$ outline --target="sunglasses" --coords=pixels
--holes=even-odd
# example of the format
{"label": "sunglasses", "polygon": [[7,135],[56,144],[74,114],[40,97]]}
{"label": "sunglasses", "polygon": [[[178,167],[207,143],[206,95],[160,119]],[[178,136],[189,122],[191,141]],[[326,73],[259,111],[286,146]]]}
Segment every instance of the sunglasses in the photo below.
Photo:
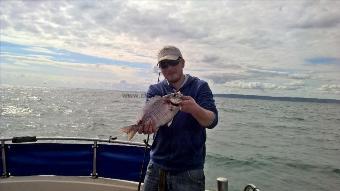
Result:
{"label": "sunglasses", "polygon": [[178,60],[164,60],[158,63],[159,67],[160,68],[162,69],[166,69],[170,66],[174,67],[175,66],[179,64],[180,63],[180,59],[176,59]]}

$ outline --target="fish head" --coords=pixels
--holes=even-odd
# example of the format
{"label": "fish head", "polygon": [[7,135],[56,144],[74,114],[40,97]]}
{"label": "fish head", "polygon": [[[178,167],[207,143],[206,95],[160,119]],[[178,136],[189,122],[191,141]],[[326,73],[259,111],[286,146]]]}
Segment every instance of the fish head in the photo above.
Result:
{"label": "fish head", "polygon": [[175,106],[179,106],[177,105],[182,101],[183,93],[182,95],[180,91],[174,93],[168,94],[164,96],[167,100],[168,101],[173,105]]}

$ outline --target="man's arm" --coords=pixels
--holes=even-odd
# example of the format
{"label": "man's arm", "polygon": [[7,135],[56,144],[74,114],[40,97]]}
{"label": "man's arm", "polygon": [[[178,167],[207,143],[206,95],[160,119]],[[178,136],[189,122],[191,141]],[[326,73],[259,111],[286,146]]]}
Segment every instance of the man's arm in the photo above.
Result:
{"label": "man's arm", "polygon": [[205,127],[210,129],[215,127],[217,125],[218,121],[218,113],[213,96],[212,92],[208,84],[209,83],[204,82],[197,88],[199,88],[197,93],[195,99],[189,96],[185,96],[183,101],[181,110],[190,113],[199,123],[202,127]]}
{"label": "man's arm", "polygon": [[211,125],[214,121],[216,116],[215,117],[215,113],[204,108],[197,104],[195,100],[191,97],[189,96],[185,96],[182,98],[182,102],[180,104],[181,111],[189,113],[197,120],[202,127],[207,127]]}

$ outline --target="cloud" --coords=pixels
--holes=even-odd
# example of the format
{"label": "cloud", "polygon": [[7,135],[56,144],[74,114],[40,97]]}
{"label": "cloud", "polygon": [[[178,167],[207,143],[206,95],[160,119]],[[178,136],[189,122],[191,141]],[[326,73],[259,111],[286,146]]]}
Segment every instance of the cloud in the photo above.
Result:
{"label": "cloud", "polygon": [[301,13],[297,19],[296,20],[295,24],[292,24],[292,27],[304,29],[308,29],[329,28],[334,28],[340,25],[340,13],[333,8],[333,6],[339,6],[339,2],[337,1],[309,1],[311,2],[307,2],[301,3],[305,6],[300,8]]}
{"label": "cloud", "polygon": [[296,90],[302,88],[304,85],[304,83],[302,82],[288,83],[282,85],[278,85],[273,83],[253,82],[239,81],[230,81],[232,82],[227,82],[223,85],[228,88],[245,89],[250,89],[263,90],[261,91],[268,90]]}
{"label": "cloud", "polygon": [[332,92],[330,93],[340,94],[340,85],[336,84],[326,84],[322,85],[319,89],[318,87],[318,90],[326,92]]}
{"label": "cloud", "polygon": [[312,77],[308,74],[304,73],[290,72],[279,70],[274,70],[262,69],[252,68],[248,68],[247,71],[248,72],[252,74],[257,74],[261,76],[262,78],[269,77],[286,77],[289,79],[308,79]]}
{"label": "cloud", "polygon": [[[68,86],[66,81],[70,82],[69,86],[73,87],[77,87],[77,83],[80,87],[103,88],[105,89],[117,87],[122,88],[133,87],[137,90],[146,89],[146,84],[150,83],[146,78],[152,74],[151,68],[148,70],[136,63],[127,63],[125,62],[117,63],[110,60],[97,58],[89,59],[92,56],[73,54],[77,56],[71,56],[60,50],[53,52],[53,49],[37,48],[28,46],[21,49],[19,47],[19,54],[15,55],[15,51],[9,49],[9,52],[1,52],[1,67],[3,78],[2,82],[16,84],[34,85],[34,82],[43,86],[47,84],[59,86],[61,85]],[[130,84],[134,84],[137,86],[118,86],[114,85],[123,79],[130,82]],[[20,50],[27,51],[33,51],[29,54],[22,54]],[[63,59],[59,59],[54,56],[61,55]],[[60,82],[56,81],[60,78]]]}
{"label": "cloud", "polygon": [[214,83],[219,84],[223,84],[227,82],[232,81],[239,80],[247,78],[246,76],[241,74],[225,73],[211,73],[213,74],[203,75],[203,76],[213,81]]}
{"label": "cloud", "polygon": [[[51,73],[65,71],[67,67],[78,75],[88,76],[92,69],[101,80],[100,71],[106,78],[108,74],[118,77],[114,83],[125,80],[129,83],[152,82],[150,71],[156,62],[157,50],[167,44],[173,44],[181,49],[186,61],[185,71],[212,82],[217,86],[233,82],[235,86],[279,91],[283,94],[299,93],[287,90],[304,87],[304,90],[316,89],[322,84],[338,83],[340,68],[338,64],[340,44],[339,26],[340,16],[338,9],[340,2],[331,0],[319,1],[311,1],[307,0],[295,1],[180,1],[165,2],[161,1],[94,1],[85,0],[59,1],[2,1],[0,17],[1,27],[1,55],[5,55],[7,60],[16,64],[11,66],[18,68],[21,61],[30,65],[35,69],[48,65]],[[3,48],[3,41],[21,46],[20,50],[13,54],[13,47]],[[305,85],[299,87],[291,85],[296,79]],[[245,83],[237,85],[236,80]],[[114,65],[119,67],[110,67],[106,65]],[[245,92],[250,89],[239,89]]]}

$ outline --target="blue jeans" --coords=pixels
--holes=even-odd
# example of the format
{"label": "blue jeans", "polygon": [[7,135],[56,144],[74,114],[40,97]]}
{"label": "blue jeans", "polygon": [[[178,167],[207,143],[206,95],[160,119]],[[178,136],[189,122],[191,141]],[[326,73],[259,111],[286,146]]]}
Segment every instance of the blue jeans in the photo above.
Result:
{"label": "blue jeans", "polygon": [[[165,175],[166,182],[166,186],[165,186],[167,191],[204,191],[205,189],[205,178],[203,169],[194,169],[196,170],[192,170],[186,171],[173,173],[171,172],[166,172]],[[144,181],[144,191],[158,191],[160,176],[160,168],[156,167],[156,165],[149,163]]]}

